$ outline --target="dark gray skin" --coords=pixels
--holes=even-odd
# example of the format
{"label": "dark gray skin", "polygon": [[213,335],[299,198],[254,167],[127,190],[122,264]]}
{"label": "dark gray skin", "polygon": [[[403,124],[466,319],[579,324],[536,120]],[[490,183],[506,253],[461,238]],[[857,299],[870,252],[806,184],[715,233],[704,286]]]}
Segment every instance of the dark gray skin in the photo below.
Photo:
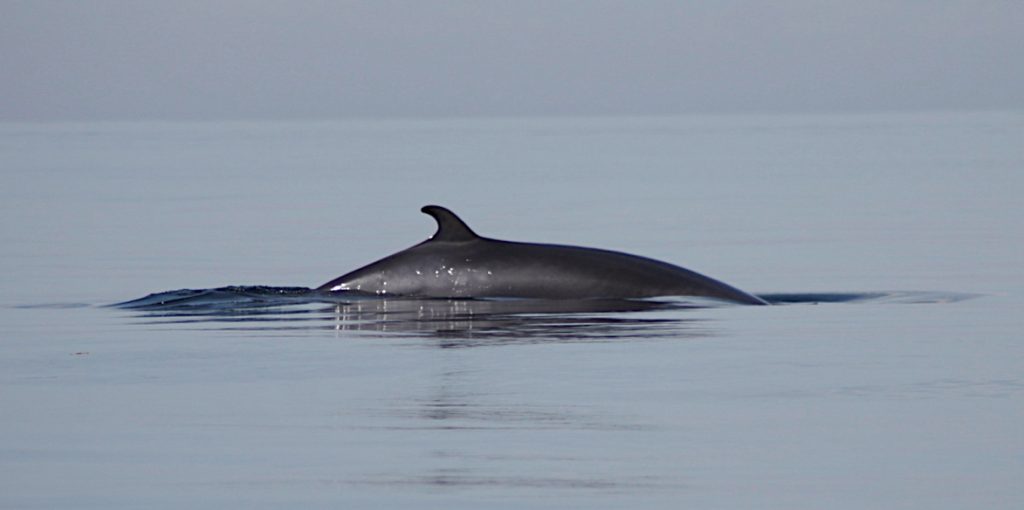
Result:
{"label": "dark gray skin", "polygon": [[478,236],[452,212],[440,206],[429,205],[420,209],[438,222],[438,230],[430,239],[327,282],[316,290],[325,291],[358,291],[380,295],[437,298],[527,298],[556,299],[643,298],[663,296],[697,296],[738,303],[757,305],[767,304],[764,300],[724,283],[672,264],[615,251],[572,246],[502,241]]}

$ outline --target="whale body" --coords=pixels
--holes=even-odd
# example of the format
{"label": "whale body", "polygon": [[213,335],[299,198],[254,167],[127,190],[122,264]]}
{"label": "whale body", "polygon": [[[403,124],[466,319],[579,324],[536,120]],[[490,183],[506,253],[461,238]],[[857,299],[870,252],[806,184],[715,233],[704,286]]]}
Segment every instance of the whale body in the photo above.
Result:
{"label": "whale body", "polygon": [[479,236],[451,211],[437,205],[427,205],[420,210],[437,220],[437,232],[428,240],[338,277],[320,286],[319,291],[353,291],[388,296],[435,298],[623,299],[674,296],[695,296],[745,304],[768,304],[760,298],[714,279],[669,263],[616,251],[563,245],[504,241]]}

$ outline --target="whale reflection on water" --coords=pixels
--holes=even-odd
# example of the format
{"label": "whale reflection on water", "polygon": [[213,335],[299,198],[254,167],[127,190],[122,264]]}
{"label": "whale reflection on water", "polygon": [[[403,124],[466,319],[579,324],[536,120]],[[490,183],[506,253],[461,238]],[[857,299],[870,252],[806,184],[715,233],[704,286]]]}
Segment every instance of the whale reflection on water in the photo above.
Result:
{"label": "whale reflection on water", "polygon": [[419,334],[454,340],[484,340],[528,342],[532,340],[589,341],[634,338],[682,337],[706,336],[708,331],[697,328],[698,319],[649,312],[676,310],[695,307],[691,304],[658,301],[602,300],[570,301],[527,300],[489,301],[479,300],[373,300],[335,305],[334,328],[340,331],[364,332]]}

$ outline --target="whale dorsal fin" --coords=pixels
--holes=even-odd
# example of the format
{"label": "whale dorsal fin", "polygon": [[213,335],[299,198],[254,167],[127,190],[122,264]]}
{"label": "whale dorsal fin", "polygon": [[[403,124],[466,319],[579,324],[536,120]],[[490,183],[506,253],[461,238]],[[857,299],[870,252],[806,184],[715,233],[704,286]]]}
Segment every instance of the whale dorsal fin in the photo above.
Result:
{"label": "whale dorsal fin", "polygon": [[437,231],[430,239],[434,241],[467,241],[480,238],[462,220],[449,210],[443,207],[435,205],[428,205],[421,208],[421,211],[431,216],[437,221],[438,227]]}

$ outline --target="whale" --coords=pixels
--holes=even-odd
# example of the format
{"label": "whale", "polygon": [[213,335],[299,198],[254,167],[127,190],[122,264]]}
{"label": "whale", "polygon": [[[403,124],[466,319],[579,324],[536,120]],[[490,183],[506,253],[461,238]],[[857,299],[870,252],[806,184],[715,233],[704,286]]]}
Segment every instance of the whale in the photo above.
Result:
{"label": "whale", "polygon": [[426,205],[420,210],[437,221],[437,229],[433,236],[420,243],[342,275],[318,287],[317,291],[366,293],[373,295],[418,298],[514,298],[571,300],[594,299],[636,299],[675,296],[705,298],[738,304],[767,305],[763,299],[715,279],[667,262],[611,250],[566,245],[507,241],[479,236],[452,211],[437,205]]}

